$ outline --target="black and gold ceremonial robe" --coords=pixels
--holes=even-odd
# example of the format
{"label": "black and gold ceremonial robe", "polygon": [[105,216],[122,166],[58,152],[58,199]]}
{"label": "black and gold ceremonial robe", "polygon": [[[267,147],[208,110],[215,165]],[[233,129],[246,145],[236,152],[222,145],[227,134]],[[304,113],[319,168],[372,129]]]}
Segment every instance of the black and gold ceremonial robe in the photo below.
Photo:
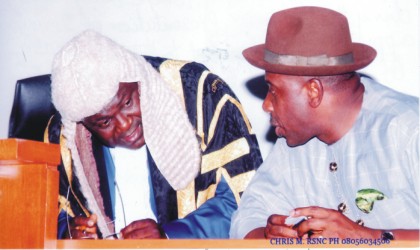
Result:
{"label": "black and gold ceremonial robe", "polygon": [[[148,161],[152,184],[153,195],[157,221],[162,227],[169,238],[228,238],[231,215],[237,208],[242,193],[262,161],[256,137],[241,104],[229,86],[219,77],[209,71],[206,67],[199,63],[173,60],[162,58],[145,56],[146,60],[160,73],[163,79],[175,82],[178,87],[177,92],[182,98],[190,121],[195,129],[202,153],[201,170],[195,180],[182,190],[176,191],[172,188],[161,174],[149,152]],[[71,157],[63,142],[61,131],[60,115],[56,114],[50,121],[46,135],[48,141],[61,144],[62,162],[59,166],[60,176],[60,189],[59,196],[60,214],[58,220],[60,238],[67,229],[68,218],[80,215],[89,215],[85,199],[80,189],[80,185],[76,176],[72,174]],[[115,191],[112,185],[112,168],[113,164],[109,149],[92,136],[92,151],[96,162],[100,185],[99,185],[106,213],[110,218],[114,218],[113,198]]]}

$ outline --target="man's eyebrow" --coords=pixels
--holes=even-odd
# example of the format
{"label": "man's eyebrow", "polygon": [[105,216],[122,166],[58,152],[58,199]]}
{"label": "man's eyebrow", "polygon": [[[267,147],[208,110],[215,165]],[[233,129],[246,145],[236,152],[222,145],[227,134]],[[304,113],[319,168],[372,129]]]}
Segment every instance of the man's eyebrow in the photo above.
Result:
{"label": "man's eyebrow", "polygon": [[94,121],[101,121],[106,120],[110,118],[110,116],[106,115],[108,116],[103,116],[99,118],[98,118]]}
{"label": "man's eyebrow", "polygon": [[107,116],[103,116],[98,118],[97,117],[93,117],[89,120],[87,121],[89,125],[90,124],[92,126],[97,126],[102,122],[110,118]]}
{"label": "man's eyebrow", "polygon": [[[117,101],[115,102],[113,101],[107,105],[104,109],[99,112],[102,113],[104,113],[102,112],[109,113],[106,111],[110,109],[110,106],[119,106],[124,103],[127,96],[130,96],[128,92],[127,91],[123,91],[119,93],[118,92],[117,97],[116,95]],[[107,117],[108,117],[108,115],[104,116]]]}

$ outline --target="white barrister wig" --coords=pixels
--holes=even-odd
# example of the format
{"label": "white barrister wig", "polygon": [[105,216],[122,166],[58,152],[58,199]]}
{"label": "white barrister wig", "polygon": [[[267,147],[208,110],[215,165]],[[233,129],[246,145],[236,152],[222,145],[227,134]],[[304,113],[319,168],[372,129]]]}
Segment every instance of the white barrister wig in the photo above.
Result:
{"label": "white barrister wig", "polygon": [[[180,98],[173,92],[155,69],[141,56],[129,51],[108,38],[94,31],[87,30],[71,40],[57,53],[53,61],[51,80],[52,101],[62,117],[63,129],[63,135],[67,141],[67,145],[71,152],[76,176],[81,184],[81,189],[87,200],[89,208],[92,212],[98,214],[98,227],[105,236],[109,232],[105,221],[101,215],[100,207],[104,206],[96,201],[96,194],[89,178],[90,173],[89,166],[84,166],[80,156],[83,152],[78,152],[79,144],[86,140],[76,140],[81,125],[77,123],[84,118],[100,112],[112,99],[117,93],[120,82],[138,82],[139,86],[144,134],[146,144],[159,170],[175,190],[183,189],[195,178],[199,171],[201,158],[199,147],[194,131]],[[85,134],[91,135],[86,129],[82,128]]]}

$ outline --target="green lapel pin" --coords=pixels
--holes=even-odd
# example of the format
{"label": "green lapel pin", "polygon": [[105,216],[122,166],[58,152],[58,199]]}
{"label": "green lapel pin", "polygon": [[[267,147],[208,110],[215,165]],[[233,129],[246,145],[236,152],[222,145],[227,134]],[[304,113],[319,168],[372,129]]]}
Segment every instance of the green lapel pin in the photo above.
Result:
{"label": "green lapel pin", "polygon": [[375,200],[376,201],[382,200],[386,198],[386,196],[381,192],[377,190],[368,188],[370,189],[362,189],[357,192],[357,195],[355,201],[358,208],[365,213],[368,213],[372,211]]}

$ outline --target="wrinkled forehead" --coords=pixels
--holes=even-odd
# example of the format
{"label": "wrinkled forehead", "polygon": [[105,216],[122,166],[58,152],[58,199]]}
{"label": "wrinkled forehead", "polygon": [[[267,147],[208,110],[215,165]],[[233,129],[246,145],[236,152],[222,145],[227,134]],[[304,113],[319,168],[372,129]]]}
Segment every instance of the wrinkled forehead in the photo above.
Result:
{"label": "wrinkled forehead", "polygon": [[277,86],[287,85],[286,86],[292,85],[301,84],[305,82],[312,77],[308,76],[303,76],[289,75],[276,73],[266,72],[265,75],[265,80],[267,84]]}
{"label": "wrinkled forehead", "polygon": [[127,82],[120,82],[117,93],[113,97],[101,110],[93,115],[85,117],[82,121],[91,123],[111,116],[117,114],[115,113],[121,112],[122,107],[126,101],[131,99],[134,95],[136,98],[140,98],[138,92],[139,88],[139,84],[136,82],[125,83]]}

